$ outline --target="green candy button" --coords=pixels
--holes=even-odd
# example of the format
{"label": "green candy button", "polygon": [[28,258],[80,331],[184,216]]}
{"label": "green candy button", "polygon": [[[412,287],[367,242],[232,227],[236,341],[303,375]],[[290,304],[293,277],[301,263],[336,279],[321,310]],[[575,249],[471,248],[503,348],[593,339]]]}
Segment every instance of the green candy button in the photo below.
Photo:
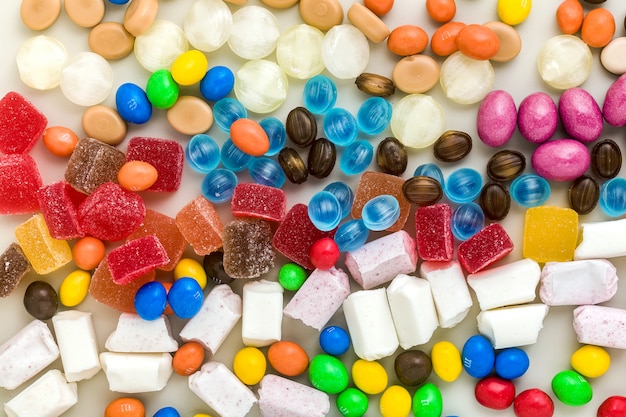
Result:
{"label": "green candy button", "polygon": [[572,370],[565,370],[558,373],[553,377],[551,385],[554,393],[558,399],[566,405],[571,406],[581,406],[588,403],[592,398],[592,388],[588,381],[580,374]]}

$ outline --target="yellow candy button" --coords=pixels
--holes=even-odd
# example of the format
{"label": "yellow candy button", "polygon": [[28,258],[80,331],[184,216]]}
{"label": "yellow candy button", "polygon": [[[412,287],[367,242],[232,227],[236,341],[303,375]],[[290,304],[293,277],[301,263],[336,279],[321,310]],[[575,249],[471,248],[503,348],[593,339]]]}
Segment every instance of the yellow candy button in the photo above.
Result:
{"label": "yellow candy button", "polygon": [[447,341],[441,341],[434,344],[431,353],[431,358],[433,370],[438,377],[447,382],[453,382],[458,378],[462,371],[462,364],[460,352],[455,345]]}
{"label": "yellow candy button", "polygon": [[173,62],[171,71],[173,79],[180,85],[186,86],[194,84],[202,80],[208,69],[208,61],[206,56],[201,51],[195,50],[189,50],[178,56]]}
{"label": "yellow candy button", "polygon": [[354,384],[362,391],[367,394],[374,395],[383,392],[387,386],[388,382],[388,376],[386,371],[382,365],[378,362],[359,359],[353,363],[351,371]]}
{"label": "yellow candy button", "polygon": [[522,23],[529,16],[532,6],[532,0],[498,0],[497,10],[500,20],[505,23],[513,26]]}
{"label": "yellow candy button", "polygon": [[174,278],[177,279],[184,277],[189,277],[195,279],[203,290],[206,286],[207,282],[207,276],[202,264],[199,262],[191,258],[181,258],[177,264],[174,270]]}
{"label": "yellow candy button", "polygon": [[81,303],[87,295],[91,278],[91,276],[87,271],[81,270],[75,270],[66,276],[66,277],[62,282],[59,291],[59,299],[62,304],[67,307],[73,307]]}
{"label": "yellow candy button", "polygon": [[233,370],[236,376],[246,385],[254,385],[260,382],[266,372],[267,362],[263,353],[258,348],[252,347],[245,347],[237,352],[233,360]]}
{"label": "yellow candy button", "polygon": [[571,359],[571,364],[574,370],[586,377],[591,378],[595,378],[599,377],[608,371],[611,361],[609,353],[604,349],[602,347],[590,345],[584,345],[572,354]]}
{"label": "yellow candy button", "polygon": [[408,416],[411,410],[411,401],[412,401],[410,393],[403,387],[398,385],[392,385],[384,391],[380,398],[379,406],[381,417],[404,417]]}

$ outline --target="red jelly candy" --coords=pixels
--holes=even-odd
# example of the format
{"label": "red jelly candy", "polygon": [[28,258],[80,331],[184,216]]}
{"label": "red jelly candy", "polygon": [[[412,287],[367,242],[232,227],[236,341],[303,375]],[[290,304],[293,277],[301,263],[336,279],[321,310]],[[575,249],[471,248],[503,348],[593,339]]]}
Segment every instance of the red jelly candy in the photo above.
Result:
{"label": "red jelly candy", "polygon": [[311,255],[310,255],[312,264],[318,269],[323,270],[327,270],[334,266],[339,259],[340,255],[340,251],[334,239],[330,238],[322,238],[314,243],[311,249]]}
{"label": "red jelly candy", "polygon": [[79,205],[79,220],[82,228],[85,233],[103,240],[115,241],[125,239],[140,226],[144,219],[146,211],[142,198],[137,194],[126,190],[116,184],[109,182],[100,186]]}
{"label": "red jelly candy", "polygon": [[145,137],[134,137],[129,140],[126,156],[126,161],[141,161],[149,163],[157,170],[158,176],[156,182],[146,191],[163,192],[172,192],[178,190],[181,182],[184,159],[184,151],[181,145],[177,142],[173,140]]}
{"label": "red jelly candy", "polygon": [[418,207],[415,214],[416,240],[417,248],[419,257],[426,261],[448,261],[452,260],[454,248],[454,241],[450,226],[451,212],[451,207],[447,204],[435,204],[430,206]]}
{"label": "red jelly candy", "polygon": [[475,388],[475,396],[478,402],[484,407],[496,410],[503,410],[509,407],[513,402],[515,398],[515,387],[512,381],[503,379],[495,376],[489,376],[479,381]]}
{"label": "red jelly candy", "polygon": [[518,394],[514,401],[514,412],[516,417],[552,417],[554,414],[554,405],[550,396],[542,390],[535,388],[528,389]]}
{"label": "red jelly candy", "polygon": [[84,236],[78,218],[78,207],[85,199],[86,195],[74,189],[70,184],[63,180],[47,185],[40,188],[37,193],[42,214],[47,225],[51,236],[56,239],[63,240],[78,238]]}
{"label": "red jelly candy", "polygon": [[598,408],[597,417],[626,417],[626,397],[622,396],[612,396],[605,399],[602,403]]}
{"label": "red jelly candy", "polygon": [[487,226],[467,240],[459,245],[457,254],[459,262],[468,273],[475,273],[503,258],[513,250],[514,246],[509,236],[503,227],[499,223],[494,223]]}
{"label": "red jelly candy", "polygon": [[143,275],[161,266],[166,265],[169,261],[166,251],[156,236],[152,235],[148,235],[127,242],[109,252],[106,258],[112,280],[117,284],[122,285],[128,284]]}
{"label": "red jelly candy", "polygon": [[16,154],[12,155],[6,155],[0,159],[0,214],[24,214],[37,212],[40,208],[37,196],[37,191],[42,185],[42,180],[37,165],[33,158],[26,154]]}
{"label": "red jelly candy", "polygon": [[27,153],[41,136],[47,125],[47,119],[36,107],[17,92],[8,92],[0,101],[0,152],[7,154],[14,154]]}
{"label": "red jelly candy", "polygon": [[284,219],[286,212],[286,197],[285,193],[282,189],[260,184],[252,183],[238,183],[234,190],[231,201],[231,211],[234,217],[249,217],[258,218],[270,221],[280,222]]}

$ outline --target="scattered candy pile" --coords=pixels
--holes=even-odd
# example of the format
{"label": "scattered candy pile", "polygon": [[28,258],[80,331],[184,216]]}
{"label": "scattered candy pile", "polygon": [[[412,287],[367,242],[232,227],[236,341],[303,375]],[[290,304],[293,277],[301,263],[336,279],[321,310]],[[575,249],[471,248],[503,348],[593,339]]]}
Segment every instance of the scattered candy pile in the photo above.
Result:
{"label": "scattered candy pile", "polygon": [[[0,212],[7,227],[0,277],[0,310],[13,319],[0,339],[0,396],[10,417],[76,415],[184,417],[225,416],[442,416],[513,415],[523,417],[570,415],[626,416],[626,394],[615,366],[626,346],[626,313],[618,292],[618,275],[623,266],[626,204],[619,137],[626,122],[626,86],[623,39],[616,35],[617,6],[565,0],[559,5],[532,6],[530,1],[502,0],[483,17],[466,1],[429,0],[417,5],[368,0],[364,4],[326,0],[269,0],[257,3],[198,0],[174,7],[164,0],[22,0],[17,65],[5,71],[28,86],[0,84],[6,92],[0,103]],[[63,22],[85,36],[81,51],[71,54],[55,36]],[[126,80],[117,62],[133,67]],[[70,121],[55,105],[78,117]],[[550,34],[538,42],[537,30]]]}

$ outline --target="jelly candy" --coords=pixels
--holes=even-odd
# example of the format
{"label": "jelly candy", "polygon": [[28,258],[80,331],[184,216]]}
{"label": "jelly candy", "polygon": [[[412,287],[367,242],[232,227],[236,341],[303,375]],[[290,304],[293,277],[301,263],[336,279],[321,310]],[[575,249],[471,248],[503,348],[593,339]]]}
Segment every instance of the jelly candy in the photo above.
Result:
{"label": "jelly candy", "polygon": [[274,265],[276,255],[272,246],[272,237],[270,224],[264,220],[244,220],[238,219],[225,224],[223,232],[223,246],[224,254],[223,263],[225,272],[230,276],[234,278],[257,278],[271,269]]}
{"label": "jelly candy", "polygon": [[101,185],[107,182],[117,182],[117,175],[119,170],[126,161],[126,157],[124,153],[112,146],[98,140],[90,138],[84,138],[79,140],[68,162],[65,174],[65,180],[76,189],[86,194],[90,194]]}
{"label": "jelly candy", "polygon": [[152,270],[165,265],[170,262],[165,250],[156,236],[152,235],[147,235],[133,240],[130,240],[118,247],[110,251],[107,255],[106,259],[112,279],[116,284],[124,285],[129,283]]}
{"label": "jelly candy", "polygon": [[35,271],[41,275],[49,273],[57,270],[72,260],[71,250],[69,244],[64,240],[58,240],[51,237],[43,216],[39,213],[31,217],[27,220],[16,227],[15,234],[17,241],[26,257]]}
{"label": "jelly candy", "polygon": [[155,272],[153,270],[126,285],[119,285],[114,282],[111,276],[108,265],[105,258],[94,271],[89,288],[89,294],[97,301],[121,312],[132,313],[136,313],[134,302],[135,294],[142,285],[155,279]]}
{"label": "jelly candy", "polygon": [[178,227],[185,239],[192,247],[197,255],[203,256],[211,253],[222,247],[222,238],[223,224],[217,212],[213,206],[206,198],[199,196],[185,205],[176,215],[175,220]]}
{"label": "jelly candy", "polygon": [[0,256],[0,263],[5,266],[0,271],[0,297],[5,297],[11,294],[21,280],[31,268],[30,264],[18,243],[11,243]]}
{"label": "jelly candy", "polygon": [[448,261],[452,260],[454,245],[450,222],[452,213],[449,205],[445,204],[435,204],[430,206],[418,207],[415,213],[416,237],[417,250],[420,258],[427,261]]}
{"label": "jelly candy", "polygon": [[578,237],[578,215],[573,209],[549,206],[540,206],[527,209],[525,219],[523,239],[523,256],[541,263],[552,261],[568,261],[573,259]]}
{"label": "jelly candy", "polygon": [[0,152],[7,154],[27,153],[41,136],[47,124],[47,118],[30,102],[17,92],[8,92],[0,101],[0,131]]}
{"label": "jelly candy", "polygon": [[239,217],[251,217],[278,222],[283,220],[286,214],[286,194],[282,189],[254,183],[240,183],[235,187],[231,201],[231,211],[234,216]]}
{"label": "jelly candy", "polygon": [[73,188],[66,181],[62,180],[61,181],[46,185],[40,188],[37,193],[41,210],[49,230],[51,236],[56,239],[70,239],[82,237],[83,234],[78,217],[78,206],[87,197]]}
{"label": "jelly candy", "polygon": [[178,190],[181,181],[184,159],[184,151],[181,145],[177,142],[173,140],[147,137],[134,137],[129,140],[126,156],[126,161],[143,161],[148,163],[156,168],[158,175],[156,182],[146,191],[163,192],[172,192]]}
{"label": "jelly candy", "polygon": [[513,250],[514,246],[511,239],[503,227],[499,223],[494,223],[487,226],[459,245],[457,251],[457,255],[460,263],[468,273],[474,273],[486,267],[503,258]]}
{"label": "jelly candy", "polygon": [[35,161],[32,157],[26,154],[13,154],[0,157],[0,214],[21,214],[34,213],[40,209],[40,205],[37,196],[37,191],[42,185],[42,181],[39,170]]}

